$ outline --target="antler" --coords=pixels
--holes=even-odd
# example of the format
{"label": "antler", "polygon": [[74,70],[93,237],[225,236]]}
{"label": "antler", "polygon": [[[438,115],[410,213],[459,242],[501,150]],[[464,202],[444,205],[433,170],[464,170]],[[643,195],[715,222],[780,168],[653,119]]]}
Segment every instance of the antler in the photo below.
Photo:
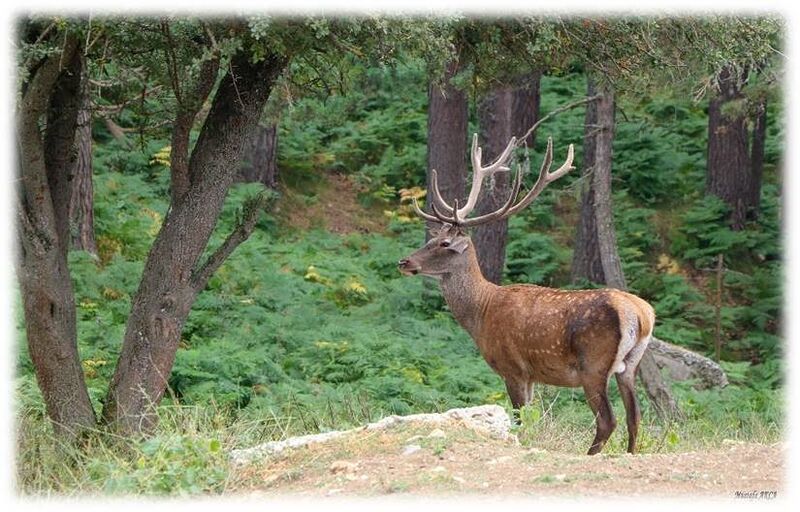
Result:
{"label": "antler", "polygon": [[554,172],[549,172],[552,161],[552,138],[548,138],[546,150],[537,181],[527,194],[516,205],[514,202],[521,188],[523,173],[522,167],[518,165],[515,181],[509,198],[501,208],[491,213],[469,219],[465,218],[474,208],[481,190],[483,179],[497,172],[510,170],[506,164],[516,146],[516,138],[512,137],[502,154],[490,165],[484,168],[481,164],[482,149],[477,146],[477,133],[473,138],[472,156],[473,166],[473,181],[467,202],[463,208],[459,208],[457,199],[452,208],[442,197],[438,184],[438,175],[435,169],[431,169],[431,191],[433,215],[423,212],[414,198],[413,205],[417,214],[428,221],[445,223],[465,227],[470,227],[509,217],[527,206],[534,201],[546,186],[573,169],[574,147],[570,144],[568,150],[567,158],[562,166]]}

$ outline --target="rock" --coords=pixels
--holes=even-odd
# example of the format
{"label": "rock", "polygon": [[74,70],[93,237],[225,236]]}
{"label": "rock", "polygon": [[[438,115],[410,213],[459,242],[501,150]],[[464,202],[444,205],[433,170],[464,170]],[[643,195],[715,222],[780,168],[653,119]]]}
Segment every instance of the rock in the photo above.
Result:
{"label": "rock", "polygon": [[442,466],[437,466],[433,468],[432,467],[431,472],[439,473],[437,472],[446,472],[446,468]]}
{"label": "rock", "polygon": [[[497,405],[485,405],[473,407],[453,409],[440,413],[417,414],[405,416],[389,416],[378,421],[355,429],[322,433],[295,437],[280,441],[272,441],[252,448],[233,450],[229,453],[233,464],[246,464],[259,459],[264,459],[290,448],[299,448],[310,444],[328,442],[346,435],[367,430],[381,430],[391,428],[401,424],[412,422],[431,423],[443,426],[448,423],[456,423],[488,434],[493,437],[501,439],[515,439],[510,432],[511,424],[510,418],[504,409]],[[436,427],[428,437],[440,438],[441,434],[431,435],[438,431],[446,435],[442,429]]]}
{"label": "rock", "polygon": [[416,444],[412,444],[405,446],[404,451],[403,449],[402,455],[410,455],[417,452],[421,450],[421,446]]}
{"label": "rock", "polygon": [[512,460],[513,456],[502,456],[495,459],[490,460],[487,464],[491,465],[500,464],[507,462]]}
{"label": "rock", "polygon": [[353,462],[342,460],[338,460],[333,462],[329,468],[331,472],[335,474],[340,473],[350,473],[355,472],[357,468],[357,464]]}
{"label": "rock", "polygon": [[430,438],[444,438],[446,437],[446,433],[442,430],[438,428],[430,432],[427,437]]}

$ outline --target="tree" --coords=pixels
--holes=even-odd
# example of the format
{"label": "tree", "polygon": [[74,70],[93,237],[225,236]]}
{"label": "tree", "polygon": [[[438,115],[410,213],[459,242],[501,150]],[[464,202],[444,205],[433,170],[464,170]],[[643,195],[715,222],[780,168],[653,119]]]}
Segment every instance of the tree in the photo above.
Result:
{"label": "tree", "polygon": [[[504,150],[512,136],[522,136],[538,121],[540,96],[539,92],[540,74],[535,72],[519,76],[512,85],[501,85],[489,91],[479,104],[479,122],[483,143],[484,158],[487,162],[493,160]],[[477,227],[473,237],[481,269],[487,280],[500,285],[504,271],[508,226],[508,219],[502,219]],[[506,201],[510,192],[509,178],[506,173],[494,174],[489,182],[485,184],[478,201],[477,214],[494,211],[501,207]],[[530,147],[534,146],[536,132],[531,132],[525,140],[518,140],[519,144],[525,143]]]}
{"label": "tree", "polygon": [[263,183],[266,188],[277,189],[277,122],[273,121],[266,125],[261,123],[257,126],[254,137],[249,141],[245,148],[243,158],[243,164],[238,173],[236,180],[251,183]]}
{"label": "tree", "polygon": [[[467,163],[466,165],[468,109],[466,93],[451,82],[459,70],[458,59],[454,58],[448,62],[441,80],[431,80],[428,90],[428,110],[427,165],[427,190],[430,190],[430,170],[437,170],[439,188],[445,200],[452,201],[457,198],[462,205],[466,195]],[[426,240],[430,238],[430,229],[436,226],[426,225]],[[432,194],[428,193],[427,208],[429,212]]]}
{"label": "tree", "polygon": [[[24,65],[27,76],[23,84],[17,110],[18,184],[16,214],[18,222],[18,256],[16,260],[25,317],[28,347],[38,383],[56,434],[66,438],[74,438],[95,424],[95,416],[87,391],[77,347],[75,299],[67,262],[67,254],[70,246],[69,225],[69,208],[72,191],[68,178],[74,163],[70,159],[80,107],[81,71],[81,40],[70,28],[58,35],[59,46],[53,30],[47,38],[46,28],[30,21],[22,27],[23,47],[45,39],[49,52],[32,52],[32,57]],[[39,129],[43,119],[45,128],[42,136]]]}
{"label": "tree", "polygon": [[204,61],[192,87],[181,90],[173,68],[173,88],[178,101],[178,113],[173,127],[171,157],[171,199],[169,211],[148,255],[139,288],[133,297],[120,357],[104,404],[103,419],[123,432],[149,431],[155,424],[154,406],[158,404],[166,388],[183,327],[193,302],[213,274],[238,245],[248,238],[255,225],[262,201],[250,203],[236,229],[204,261],[200,260],[215,226],[228,189],[232,182],[246,142],[252,138],[273,85],[288,62],[287,57],[267,50],[256,62],[252,57],[252,47],[245,46],[231,56],[193,149],[189,153],[189,134],[197,113],[214,85],[219,67],[219,56],[215,55]]}
{"label": "tree", "polygon": [[[599,99],[587,105],[584,142],[583,183],[581,198],[581,215],[577,230],[572,272],[573,280],[583,279],[626,291],[627,286],[619,257],[613,219],[611,190],[612,150],[615,122],[614,92],[607,86],[598,86],[590,76],[587,88],[587,97],[599,95]],[[647,393],[659,416],[670,417],[680,414],[677,405],[662,377],[653,357],[652,351],[648,349],[642,358],[638,372]]]}
{"label": "tree", "polygon": [[749,151],[750,134],[748,128],[749,119],[745,108],[746,102],[742,89],[747,77],[747,70],[738,70],[726,65],[715,79],[720,92],[710,98],[708,110],[708,160],[706,180],[706,193],[721,197],[731,208],[731,224],[734,229],[742,229],[751,211],[757,207],[755,190],[760,191],[760,180],[755,179],[754,170],[760,174],[761,167],[754,168]]}
{"label": "tree", "polygon": [[[512,86],[502,85],[492,89],[480,100],[478,112],[484,162],[492,162],[503,152],[512,136],[512,107],[514,96]],[[502,219],[476,227],[472,236],[481,270],[487,280],[496,284],[500,284],[504,266],[508,227],[508,219]],[[497,210],[508,200],[510,189],[508,172],[494,173],[483,186],[477,202],[476,215],[480,215]]]}
{"label": "tree", "polygon": [[92,167],[92,108],[91,93],[86,65],[86,59],[82,57],[82,77],[80,99],[80,106],[77,117],[77,126],[75,140],[75,151],[77,156],[72,173],[72,191],[69,207],[69,215],[71,226],[71,247],[89,252],[96,256],[97,250],[94,229],[93,198]]}

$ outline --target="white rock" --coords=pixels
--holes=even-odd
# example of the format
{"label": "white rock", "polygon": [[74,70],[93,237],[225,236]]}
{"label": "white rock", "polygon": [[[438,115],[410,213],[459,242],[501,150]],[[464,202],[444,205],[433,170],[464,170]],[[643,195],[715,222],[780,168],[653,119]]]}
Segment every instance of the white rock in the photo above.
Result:
{"label": "white rock", "polygon": [[438,428],[430,432],[427,437],[430,438],[444,438],[446,437],[446,433],[442,430]]}
{"label": "white rock", "polygon": [[404,451],[403,449],[402,455],[410,455],[417,452],[421,450],[421,446],[416,444],[412,444],[405,446]]}
{"label": "white rock", "polygon": [[280,453],[289,448],[298,448],[310,444],[327,442],[355,432],[367,430],[380,430],[394,427],[400,424],[411,422],[431,423],[441,425],[450,422],[459,423],[469,428],[485,432],[494,437],[505,440],[513,437],[510,433],[511,421],[504,409],[498,405],[484,405],[474,407],[454,409],[441,413],[417,414],[405,416],[388,416],[376,422],[355,429],[322,433],[295,437],[280,441],[273,441],[251,448],[230,451],[231,461],[235,464],[244,464]]}

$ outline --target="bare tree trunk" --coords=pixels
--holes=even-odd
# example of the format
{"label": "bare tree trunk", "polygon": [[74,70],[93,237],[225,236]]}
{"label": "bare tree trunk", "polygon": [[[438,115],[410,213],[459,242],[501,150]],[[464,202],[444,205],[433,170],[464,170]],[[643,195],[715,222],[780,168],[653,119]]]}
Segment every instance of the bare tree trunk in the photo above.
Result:
{"label": "bare tree trunk", "polygon": [[[428,109],[427,160],[427,202],[426,210],[430,212],[431,191],[431,168],[437,171],[439,188],[443,198],[451,204],[457,198],[462,205],[466,196],[467,165],[466,163],[467,143],[468,106],[465,92],[449,83],[458,71],[458,63],[452,60],[448,65],[441,85],[431,81],[428,91],[429,104]],[[430,239],[430,229],[437,227],[431,223],[426,224],[426,240]]]}
{"label": "bare tree trunk", "polygon": [[81,105],[77,118],[77,127],[75,141],[75,146],[77,157],[73,171],[72,191],[69,209],[69,215],[71,226],[71,239],[72,247],[89,252],[94,255],[98,254],[94,231],[92,165],[92,118],[90,88],[84,62],[84,75],[81,88]]}
{"label": "bare tree trunk", "polygon": [[741,87],[744,77],[736,75],[730,67],[724,67],[717,79],[721,91],[709,101],[708,157],[706,193],[716,195],[725,201],[732,209],[730,220],[733,229],[742,229],[750,209],[755,206],[752,202],[754,197],[753,190],[752,168],[749,151],[748,119],[742,107],[733,112],[723,113],[724,106],[734,101],[743,101]]}
{"label": "bare tree trunk", "polygon": [[[581,218],[577,231],[577,240],[572,272],[573,279],[582,278],[623,290],[627,288],[618,253],[612,212],[611,189],[612,148],[614,129],[614,93],[608,89],[598,90],[591,77],[588,82],[587,96],[602,95],[599,100],[587,106],[584,146],[585,161],[583,175],[591,182],[590,186],[584,185]],[[680,414],[677,405],[662,377],[651,350],[647,349],[643,357],[638,372],[650,400],[659,416],[663,418],[669,418]]]}
{"label": "bare tree trunk", "polygon": [[[596,283],[605,283],[605,275],[602,264],[595,215],[595,195],[594,174],[596,166],[596,139],[599,130],[598,113],[598,105],[599,101],[589,102],[586,106],[583,149],[583,167],[581,179],[581,202],[580,217],[577,228],[571,273],[571,278],[574,283],[584,279]],[[589,78],[587,92],[588,97],[596,95],[597,91],[593,81]]]}
{"label": "bare tree trunk", "polygon": [[249,183],[262,183],[268,188],[275,189],[277,185],[277,122],[273,122],[266,126],[260,124],[257,128],[255,136],[249,141],[244,151],[243,164],[240,168],[237,177],[237,181]]}
{"label": "bare tree trunk", "polygon": [[757,219],[759,212],[760,206],[765,146],[767,119],[767,99],[764,97],[759,100],[756,107],[756,115],[753,130],[753,136],[751,152],[751,183],[750,190],[751,196],[749,201],[752,217]]}
{"label": "bare tree trunk", "polygon": [[[205,286],[209,278],[239,244],[247,238],[254,228],[259,206],[255,203],[245,212],[244,219],[217,250],[201,263],[200,258],[216,225],[227,191],[234,178],[246,141],[252,138],[265,104],[275,81],[288,62],[284,57],[269,55],[257,63],[252,62],[245,49],[234,55],[225,76],[219,86],[190,158],[185,153],[176,158],[176,151],[187,151],[185,127],[174,127],[172,162],[173,181],[171,207],[148,255],[140,285],[133,298],[120,357],[105,402],[102,419],[125,433],[150,431],[157,421],[154,409],[165,392],[184,324],[196,296]],[[211,62],[208,73],[202,72],[196,88],[197,97],[183,104],[178,121],[191,125],[214,81],[216,70]]]}
{"label": "bare tree trunk", "polygon": [[[19,183],[17,199],[18,243],[17,273],[19,278],[25,316],[28,347],[38,383],[56,434],[62,437],[73,438],[95,425],[95,416],[87,391],[77,347],[75,298],[67,262],[69,243],[69,201],[71,192],[69,178],[72,165],[70,154],[74,139],[80,100],[81,54],[79,41],[69,33],[65,39],[62,53],[49,56],[34,68],[22,94],[17,113],[18,124],[17,137],[19,152]],[[44,141],[40,133],[41,118],[46,114]]]}
{"label": "bare tree trunk", "polygon": [[[512,136],[525,134],[538,121],[540,101],[540,72],[533,72],[522,76],[512,85],[498,87],[488,93],[481,102],[479,108],[479,119],[485,161],[490,161],[498,156],[505,148]],[[508,228],[507,218],[476,227],[473,238],[481,270],[487,280],[497,284],[501,282],[504,270]],[[507,172],[493,175],[484,186],[478,201],[476,210],[478,215],[497,209],[505,203],[510,192],[510,182]],[[535,131],[526,138],[527,147],[533,148],[535,141]]]}
{"label": "bare tree trunk", "polygon": [[[512,136],[512,106],[514,102],[514,92],[512,86],[500,86],[489,91],[479,104],[479,120],[484,162],[493,161],[502,153]],[[477,226],[472,236],[481,270],[486,279],[496,284],[501,283],[505,260],[505,249],[507,241],[508,223],[507,218]],[[510,190],[508,173],[494,173],[483,185],[475,210],[478,216],[498,209],[507,201]]]}

